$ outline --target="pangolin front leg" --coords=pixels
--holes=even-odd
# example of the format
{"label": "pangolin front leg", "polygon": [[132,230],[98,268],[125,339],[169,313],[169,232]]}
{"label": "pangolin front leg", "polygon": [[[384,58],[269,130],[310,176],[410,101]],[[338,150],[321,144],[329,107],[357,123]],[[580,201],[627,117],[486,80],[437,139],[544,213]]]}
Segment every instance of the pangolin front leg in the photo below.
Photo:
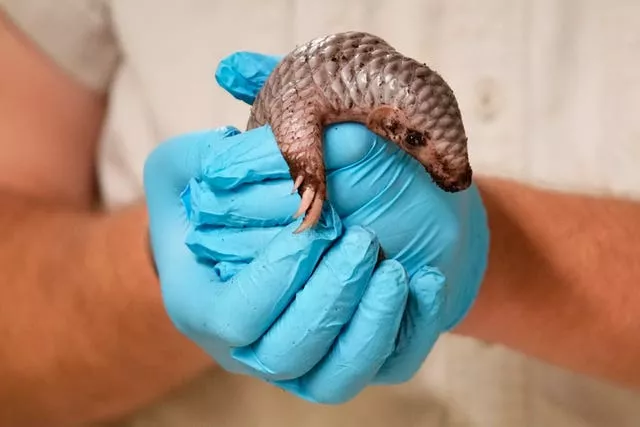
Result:
{"label": "pangolin front leg", "polygon": [[294,232],[299,233],[315,225],[321,216],[323,204],[327,197],[325,164],[324,164],[321,117],[316,113],[314,108],[308,108],[300,111],[292,110],[292,114],[283,114],[280,119],[274,121],[272,129],[284,159],[288,165],[293,182],[292,192],[297,191],[301,198],[300,205],[294,215],[295,219],[304,214],[303,222]]}

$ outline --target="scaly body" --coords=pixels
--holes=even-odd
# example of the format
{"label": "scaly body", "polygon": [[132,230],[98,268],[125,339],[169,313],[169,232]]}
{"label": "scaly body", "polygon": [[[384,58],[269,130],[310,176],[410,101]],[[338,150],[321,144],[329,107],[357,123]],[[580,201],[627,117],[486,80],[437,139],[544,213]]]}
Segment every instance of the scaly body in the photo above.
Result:
{"label": "scaly body", "polygon": [[457,101],[451,89],[439,74],[424,64],[401,54],[382,39],[369,33],[353,31],[335,34],[311,40],[285,56],[269,77],[253,103],[247,128],[251,129],[266,124],[270,124],[294,182],[294,191],[298,191],[302,199],[296,217],[305,214],[304,221],[296,231],[300,232],[316,224],[319,218],[327,195],[322,143],[323,127],[329,124],[349,121],[362,123],[378,135],[395,143],[419,161],[441,189],[450,192],[464,190],[471,184],[472,174],[467,151],[467,139]]}

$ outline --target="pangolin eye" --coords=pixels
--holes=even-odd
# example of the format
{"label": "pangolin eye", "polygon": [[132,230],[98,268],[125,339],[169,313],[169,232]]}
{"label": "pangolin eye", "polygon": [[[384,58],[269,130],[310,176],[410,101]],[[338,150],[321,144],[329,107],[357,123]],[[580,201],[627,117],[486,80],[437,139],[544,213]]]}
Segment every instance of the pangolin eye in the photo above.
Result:
{"label": "pangolin eye", "polygon": [[426,145],[426,141],[425,136],[421,133],[417,131],[413,130],[409,130],[411,131],[408,131],[405,140],[406,144],[413,147],[419,147],[424,146]]}

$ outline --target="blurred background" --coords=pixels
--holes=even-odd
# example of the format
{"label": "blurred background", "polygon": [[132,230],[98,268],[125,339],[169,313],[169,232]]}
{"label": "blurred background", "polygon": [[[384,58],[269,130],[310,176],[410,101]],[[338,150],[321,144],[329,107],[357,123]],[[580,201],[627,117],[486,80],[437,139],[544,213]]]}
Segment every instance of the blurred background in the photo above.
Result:
{"label": "blurred background", "polygon": [[[190,81],[176,81],[173,90],[189,93],[197,108],[176,108],[170,113],[184,117],[159,124],[168,135],[207,123],[245,125],[248,107],[230,97],[212,81],[217,61],[237,49],[282,54],[316,36],[341,30],[358,29],[377,33],[406,54],[425,62],[441,72],[457,93],[470,138],[471,159],[478,173],[511,177],[545,186],[589,192],[640,196],[640,119],[640,2],[633,0],[598,1],[594,0],[324,0],[247,0],[216,4],[216,18],[193,12],[200,2],[168,2],[147,26],[157,26],[157,31],[148,30],[147,42],[128,46],[136,56],[153,55],[167,75],[187,61],[201,64]],[[506,349],[454,336],[443,336],[418,377],[406,386],[368,391],[347,405],[333,408],[309,405],[272,388],[243,378],[205,379],[132,420],[126,426],[341,426],[365,426],[494,427],[634,427],[640,426],[640,396],[530,360]],[[126,8],[155,9],[153,0],[138,0],[116,11],[115,17],[128,15]],[[176,23],[188,17],[210,22],[209,27],[201,23],[178,29]],[[212,79],[210,99],[201,96],[203,78]],[[135,22],[122,23],[122,32],[136,32]],[[173,419],[193,421],[173,424]]]}
{"label": "blurred background", "polygon": [[[282,54],[313,37],[337,31],[357,29],[377,33],[405,54],[427,63],[441,73],[456,92],[468,131],[472,163],[477,173],[509,177],[555,188],[640,197],[640,78],[640,2],[633,0],[386,0],[230,0],[226,2],[201,0],[115,0],[102,3],[95,16],[106,17],[121,53],[112,70],[111,103],[104,134],[102,174],[122,177],[106,191],[112,207],[129,202],[140,190],[143,155],[161,139],[198,128],[231,124],[244,128],[249,108],[217,87],[213,76],[219,59],[237,50]],[[258,381],[219,374],[204,377],[140,412],[110,425],[128,427],[258,426],[263,427],[370,426],[497,427],[640,427],[640,395],[545,365],[500,347],[448,335],[441,339],[417,378],[400,387],[370,389],[345,406],[331,407],[313,406]],[[126,159],[120,155],[128,150],[140,150]],[[137,146],[127,145],[127,138],[136,138]],[[124,169],[136,171],[133,175],[121,174]]]}

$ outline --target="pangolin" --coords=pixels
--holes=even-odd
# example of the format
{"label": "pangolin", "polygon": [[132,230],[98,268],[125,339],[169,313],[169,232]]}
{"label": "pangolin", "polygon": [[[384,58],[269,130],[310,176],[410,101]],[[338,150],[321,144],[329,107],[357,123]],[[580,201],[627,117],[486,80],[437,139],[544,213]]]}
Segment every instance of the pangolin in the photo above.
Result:
{"label": "pangolin", "polygon": [[281,60],[268,78],[252,104],[247,129],[269,124],[288,167],[293,181],[293,192],[299,192],[301,201],[294,219],[305,213],[304,219],[295,232],[298,233],[317,224],[327,195],[322,139],[324,126],[340,122],[356,122],[366,125],[371,131],[396,144],[422,164],[438,187],[447,192],[456,192],[466,189],[472,182],[472,171],[468,157],[466,133],[458,103],[451,88],[438,73],[426,65],[399,52],[380,37],[361,31],[348,31],[318,37],[296,48]]}

